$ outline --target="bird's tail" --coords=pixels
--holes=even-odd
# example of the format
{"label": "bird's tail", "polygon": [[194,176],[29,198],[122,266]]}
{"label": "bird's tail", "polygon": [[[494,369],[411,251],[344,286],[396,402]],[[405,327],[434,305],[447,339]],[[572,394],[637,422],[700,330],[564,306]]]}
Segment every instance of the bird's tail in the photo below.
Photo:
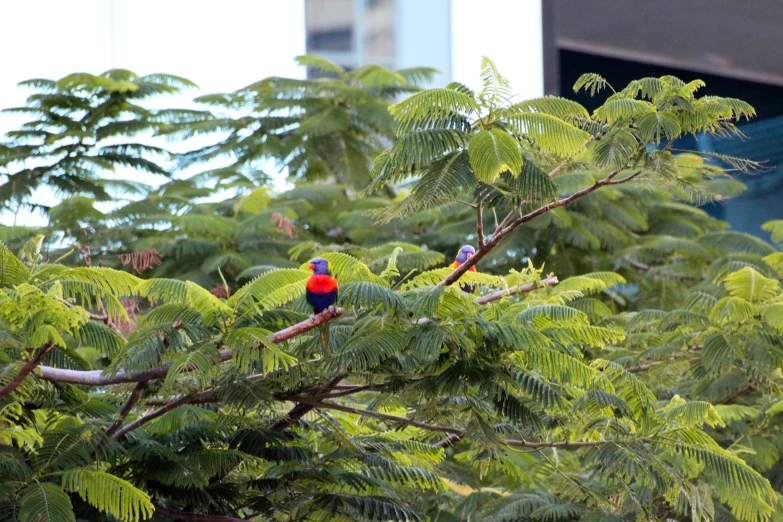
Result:
{"label": "bird's tail", "polygon": [[328,362],[329,356],[329,325],[326,323],[319,325],[321,341],[323,349],[324,360]]}

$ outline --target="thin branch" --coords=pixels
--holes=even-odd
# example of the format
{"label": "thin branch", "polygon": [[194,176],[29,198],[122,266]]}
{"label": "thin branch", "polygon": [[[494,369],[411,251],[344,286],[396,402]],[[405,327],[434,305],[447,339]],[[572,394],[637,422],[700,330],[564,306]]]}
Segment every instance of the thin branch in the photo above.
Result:
{"label": "thin branch", "polygon": [[558,285],[559,281],[556,276],[551,276],[551,277],[544,279],[537,283],[529,283],[494,292],[480,297],[476,299],[476,304],[483,305],[498,300],[506,296],[521,293],[530,292],[539,288]]}
{"label": "thin branch", "polygon": [[[332,393],[302,393],[298,391],[273,394],[273,398],[278,401],[297,402],[307,399],[316,400],[323,400],[327,399],[347,396],[363,392],[382,392],[390,383],[386,382],[373,385],[336,385],[331,387],[331,390],[339,390]],[[218,394],[222,387],[196,393],[193,400],[188,403],[192,404],[214,403],[218,401]],[[165,405],[171,400],[182,396],[177,394],[176,396],[165,398],[158,396],[145,399],[145,405]],[[424,376],[413,376],[406,381],[409,383],[414,383],[428,378]],[[251,376],[246,380],[259,380]],[[315,359],[307,362],[316,362],[323,359]],[[400,381],[393,384],[399,385]],[[267,373],[265,377],[270,376]]]}
{"label": "thin branch", "polygon": [[728,404],[736,398],[755,387],[755,384],[752,382],[748,382],[747,384],[736,390],[720,401],[720,404]]}
{"label": "thin branch", "polygon": [[189,394],[180,397],[180,398],[169,403],[164,406],[145,415],[114,433],[113,438],[117,440],[124,438],[126,434],[180,406],[189,403],[196,394]]}
{"label": "thin branch", "polygon": [[464,433],[460,434],[451,434],[446,437],[433,445],[435,447],[440,448],[444,448],[449,447],[461,440],[464,435]]}
{"label": "thin branch", "polygon": [[477,212],[477,243],[479,248],[483,247],[485,242],[483,228],[483,202],[479,201],[476,208]]}
{"label": "thin branch", "polygon": [[509,212],[499,224],[496,223],[496,228],[491,237],[493,237],[502,231],[505,227],[513,218],[516,214],[516,209],[514,209]]}
{"label": "thin branch", "polygon": [[2,398],[14,391],[31,372],[41,363],[54,347],[56,344],[52,341],[38,349],[36,354],[26,362],[17,374],[12,380],[0,389],[0,398]]}
{"label": "thin branch", "polygon": [[349,413],[376,418],[382,420],[389,422],[409,425],[430,431],[444,432],[456,434],[462,434],[464,430],[461,430],[445,426],[432,425],[406,418],[381,413],[369,410],[362,410],[334,403],[330,403],[317,401],[312,403],[318,408],[332,409]]}
{"label": "thin branch", "polygon": [[147,388],[149,381],[140,381],[134,388],[126,403],[121,410],[118,417],[112,425],[105,432],[107,436],[112,436],[122,425],[125,419],[141,397],[142,392]]}
{"label": "thin branch", "polygon": [[640,365],[633,367],[626,368],[625,371],[629,373],[637,373],[646,371],[653,367],[664,363],[661,361],[654,361],[647,364]]}
{"label": "thin branch", "polygon": [[[172,365],[168,364],[153,369],[136,372],[129,372],[121,370],[112,375],[104,375],[103,370],[72,370],[41,366],[41,378],[48,381],[97,386],[104,386],[125,383],[146,381],[165,378]],[[307,331],[311,330],[343,313],[342,309],[337,308],[332,312],[326,310],[320,314],[275,333],[270,338],[270,342],[277,343],[297,336]],[[233,359],[233,354],[229,349],[220,350],[221,362]],[[183,368],[184,372],[189,368]]]}
{"label": "thin branch", "polygon": [[[445,426],[433,425],[406,418],[381,413],[369,410],[357,409],[339,404],[317,401],[310,404],[318,408],[332,409],[362,416],[368,416],[389,422],[409,425],[430,431],[451,433],[448,437],[435,444],[436,447],[445,447],[453,444],[460,440],[468,431]],[[570,442],[561,441],[545,442],[532,442],[523,440],[505,439],[501,441],[504,445],[530,448],[534,449],[553,448],[574,449],[584,447],[592,447],[612,443],[637,442],[631,439],[623,440],[578,441]]]}
{"label": "thin branch", "polygon": [[[584,447],[593,447],[611,443],[618,444],[623,444],[633,442],[638,442],[639,439],[607,439],[595,441],[578,441],[568,442],[564,441],[544,442],[533,442],[522,440],[508,439],[500,440],[504,445],[518,447],[522,447],[534,449],[556,448],[565,449],[576,449]],[[462,439],[467,433],[467,431],[451,434],[432,446],[443,448],[453,445]]]}
{"label": "thin branch", "polygon": [[[316,407],[314,404],[298,403],[286,415],[286,416],[274,422],[269,428],[270,431],[281,432],[290,427],[291,426]],[[342,374],[331,379],[323,389],[321,393],[328,393],[344,378]]]}
{"label": "thin branch", "polygon": [[564,168],[583,150],[596,138],[592,134],[577,151],[573,154],[565,159],[556,167],[550,172],[549,171],[548,177],[551,179],[556,175]]}
{"label": "thin branch", "polygon": [[529,213],[521,216],[496,232],[483,248],[479,248],[474,255],[459,266],[452,273],[439,283],[439,286],[449,286],[456,282],[460,277],[497,246],[501,239],[522,224],[531,220],[556,208],[566,206],[578,199],[604,186],[626,183],[634,179],[642,173],[641,169],[626,177],[618,180],[613,179],[623,170],[619,169],[609,174],[606,178],[596,181],[591,185],[569,196],[540,207]]}
{"label": "thin branch", "polygon": [[153,501],[155,508],[155,513],[163,516],[172,520],[188,522],[247,522],[247,520],[223,515],[205,515],[189,512],[182,512],[162,507],[158,502]]}
{"label": "thin branch", "polygon": [[622,258],[633,268],[640,271],[646,271],[650,270],[650,266],[647,264],[639,262],[634,260],[629,256],[626,255]]}

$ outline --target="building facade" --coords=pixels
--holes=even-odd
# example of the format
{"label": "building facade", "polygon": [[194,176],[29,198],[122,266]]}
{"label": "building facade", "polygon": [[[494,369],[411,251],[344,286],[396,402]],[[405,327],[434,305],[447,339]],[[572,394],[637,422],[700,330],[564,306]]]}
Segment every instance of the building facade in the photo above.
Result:
{"label": "building facade", "polygon": [[[751,2],[737,2],[733,0],[657,0],[653,3],[633,0],[543,0],[544,75],[545,93],[574,97],[571,87],[583,72],[599,73],[615,86],[624,86],[629,80],[649,76],[673,75],[687,82],[697,78],[705,81],[706,86],[700,93],[739,98],[753,104],[758,118],[738,125],[748,139],[742,140],[717,139],[705,136],[681,139],[678,148],[705,150],[763,162],[763,170],[755,175],[737,175],[749,188],[744,194],[727,202],[704,205],[709,213],[730,223],[732,228],[768,239],[768,235],[759,227],[766,221],[783,218],[783,52],[783,34],[780,30],[780,22],[783,18],[783,2],[776,0],[755,0]],[[576,98],[588,108],[594,108],[599,101],[583,94]]]}

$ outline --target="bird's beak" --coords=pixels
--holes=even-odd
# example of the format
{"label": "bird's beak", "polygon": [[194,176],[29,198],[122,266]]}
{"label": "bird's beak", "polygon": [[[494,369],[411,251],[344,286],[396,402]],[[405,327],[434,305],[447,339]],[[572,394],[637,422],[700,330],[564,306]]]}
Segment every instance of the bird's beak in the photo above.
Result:
{"label": "bird's beak", "polygon": [[471,259],[473,256],[474,255],[470,253],[466,253],[466,255],[467,259]]}
{"label": "bird's beak", "polygon": [[309,266],[309,270],[314,271],[315,269],[315,265],[311,263]]}

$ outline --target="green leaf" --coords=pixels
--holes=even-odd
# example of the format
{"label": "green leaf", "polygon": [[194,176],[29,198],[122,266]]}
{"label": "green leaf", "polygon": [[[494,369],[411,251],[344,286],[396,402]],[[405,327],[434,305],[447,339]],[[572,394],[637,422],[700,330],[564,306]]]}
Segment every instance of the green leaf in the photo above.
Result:
{"label": "green leaf", "polygon": [[590,134],[554,116],[540,113],[521,113],[510,116],[507,120],[509,128],[519,135],[531,139],[542,151],[563,156],[570,156],[576,153],[586,146]]}
{"label": "green leaf", "polygon": [[677,138],[681,133],[681,129],[680,124],[677,118],[673,113],[663,111],[659,112],[651,112],[639,118],[636,124],[643,141],[654,141],[659,144],[662,136],[670,140]]}
{"label": "green leaf", "polygon": [[470,162],[477,179],[492,183],[502,172],[509,170],[514,176],[518,175],[522,167],[522,155],[516,140],[506,132],[499,129],[490,129],[475,134],[470,140],[468,147]]}
{"label": "green leaf", "polygon": [[727,289],[732,296],[739,297],[754,303],[763,302],[771,299],[777,296],[780,290],[778,282],[776,280],[763,276],[751,267],[746,267],[738,271],[730,274],[725,278],[725,285]]}
{"label": "green leaf", "polygon": [[9,287],[26,281],[29,277],[29,270],[24,265],[4,244],[0,243],[0,287]]}
{"label": "green leaf", "polygon": [[75,517],[70,499],[62,489],[54,484],[48,483],[38,483],[31,485],[22,498],[19,514],[19,522],[75,522]]}
{"label": "green leaf", "polygon": [[254,190],[247,195],[241,198],[234,208],[235,212],[244,212],[256,215],[261,213],[268,205],[272,199],[267,188],[262,187]]}
{"label": "green leaf", "polygon": [[293,58],[298,65],[309,67],[323,71],[341,74],[345,72],[344,68],[325,58],[319,56],[308,54],[302,55]]}
{"label": "green leaf", "polygon": [[150,518],[153,514],[154,508],[148,495],[128,482],[106,472],[83,469],[65,471],[62,476],[62,484],[65,489],[76,493],[85,501],[100,511],[107,513],[125,522],[135,522]]}

